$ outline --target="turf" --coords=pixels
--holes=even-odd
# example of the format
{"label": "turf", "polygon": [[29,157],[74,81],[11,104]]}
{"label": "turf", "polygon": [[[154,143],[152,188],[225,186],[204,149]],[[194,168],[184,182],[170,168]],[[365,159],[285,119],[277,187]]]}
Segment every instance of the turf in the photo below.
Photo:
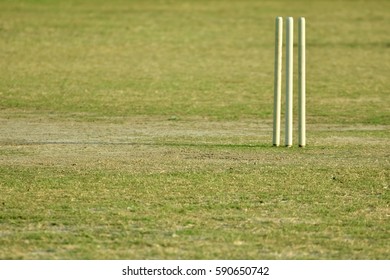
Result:
{"label": "turf", "polygon": [[[390,255],[389,165],[390,97],[390,42],[388,36],[390,17],[388,1],[264,1],[140,1],[56,1],[21,0],[0,2],[0,245],[0,259],[388,259]],[[273,95],[274,21],[276,16],[305,16],[307,23],[307,81],[308,146],[304,148],[271,148]]]}

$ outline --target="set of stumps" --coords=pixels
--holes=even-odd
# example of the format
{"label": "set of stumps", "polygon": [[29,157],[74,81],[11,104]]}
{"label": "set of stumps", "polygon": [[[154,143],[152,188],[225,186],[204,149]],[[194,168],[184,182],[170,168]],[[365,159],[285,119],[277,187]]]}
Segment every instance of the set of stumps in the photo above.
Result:
{"label": "set of stumps", "polygon": [[[300,16],[298,23],[298,143],[299,147],[306,147],[306,86],[305,67],[306,59],[305,18]],[[276,17],[275,26],[275,54],[274,77],[274,107],[273,130],[273,146],[280,146],[280,130],[281,108],[281,95],[282,73],[283,22],[283,17]],[[285,129],[285,146],[290,148],[293,144],[293,31],[294,21],[292,17],[286,17],[286,24],[286,94]]]}

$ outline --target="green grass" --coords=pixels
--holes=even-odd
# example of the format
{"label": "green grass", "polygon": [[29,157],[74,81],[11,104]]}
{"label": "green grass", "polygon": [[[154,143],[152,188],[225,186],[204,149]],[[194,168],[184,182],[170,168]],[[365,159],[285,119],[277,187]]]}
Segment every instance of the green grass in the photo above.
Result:
{"label": "green grass", "polygon": [[[64,1],[2,0],[0,7],[0,259],[389,259],[390,169],[388,148],[390,125],[390,42],[388,36],[390,17],[388,1],[259,1],[252,0],[208,1],[124,1]],[[308,145],[305,149],[271,148],[273,93],[274,18],[278,16],[305,16],[307,23],[307,83]]]}
{"label": "green grass", "polygon": [[[130,147],[143,152],[125,151],[127,155],[118,156],[124,148],[110,147],[99,163],[87,165],[74,155],[74,163],[62,166],[38,166],[1,167],[2,179],[1,217],[3,236],[1,240],[3,258],[97,258],[175,258],[290,259],[375,259],[388,257],[388,208],[389,196],[388,189],[389,175],[385,157],[365,153],[352,144],[349,152],[340,153],[341,148],[325,148],[291,149],[287,154],[271,148],[223,147],[164,147],[165,156],[160,155],[161,147]],[[102,146],[93,148],[98,152]]]}
{"label": "green grass", "polygon": [[[0,4],[2,9],[1,36],[1,107],[32,111],[79,112],[109,116],[154,115],[207,116],[220,119],[255,118],[270,118],[272,113],[274,15],[307,16],[308,80],[308,99],[309,113],[324,122],[336,123],[389,123],[389,112],[383,109],[384,102],[389,102],[389,41],[387,35],[389,14],[387,1],[343,1],[339,2],[317,1],[315,5],[302,1],[295,1],[293,9],[283,2],[267,1],[116,1],[112,3],[80,1],[7,1]],[[356,114],[363,107],[367,110]]]}

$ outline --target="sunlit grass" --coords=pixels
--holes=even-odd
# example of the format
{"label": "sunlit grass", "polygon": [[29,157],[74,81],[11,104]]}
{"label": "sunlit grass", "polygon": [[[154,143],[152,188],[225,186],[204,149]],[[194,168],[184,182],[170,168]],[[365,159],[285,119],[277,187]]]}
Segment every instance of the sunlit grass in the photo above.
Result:
{"label": "sunlit grass", "polygon": [[[292,3],[284,1],[44,1],[23,0],[0,2],[0,259],[388,259],[389,251],[389,117],[390,60],[388,33],[390,18],[388,1],[296,1]],[[308,146],[304,149],[271,148],[273,86],[274,16],[305,16],[307,23],[307,82]]]}

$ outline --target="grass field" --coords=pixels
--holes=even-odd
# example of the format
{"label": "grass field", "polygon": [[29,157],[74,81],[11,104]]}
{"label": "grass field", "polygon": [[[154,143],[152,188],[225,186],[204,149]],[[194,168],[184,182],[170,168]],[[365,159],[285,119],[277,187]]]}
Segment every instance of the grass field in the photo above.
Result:
{"label": "grass field", "polygon": [[[390,154],[389,150],[390,130],[390,1],[266,1],[244,0],[215,1],[198,0],[116,0],[112,1],[0,0],[0,259],[390,259]],[[305,16],[307,24],[307,148],[295,147],[272,147],[274,21],[276,16]]]}

